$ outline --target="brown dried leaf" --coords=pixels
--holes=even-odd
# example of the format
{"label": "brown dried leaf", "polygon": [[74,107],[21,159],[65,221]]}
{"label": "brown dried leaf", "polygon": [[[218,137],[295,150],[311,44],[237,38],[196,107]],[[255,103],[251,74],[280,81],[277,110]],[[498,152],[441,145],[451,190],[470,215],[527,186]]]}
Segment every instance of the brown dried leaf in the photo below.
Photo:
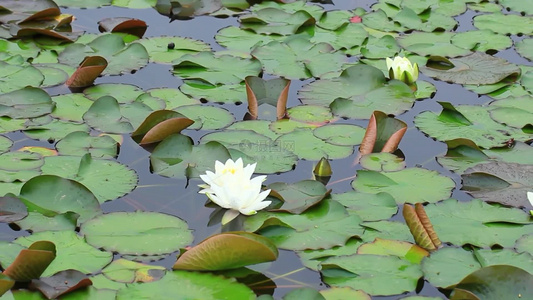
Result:
{"label": "brown dried leaf", "polygon": [[438,237],[421,203],[416,203],[414,207],[406,203],[403,207],[403,211],[402,212],[405,220],[417,244],[428,251],[432,251],[437,249],[441,246],[441,242]]}

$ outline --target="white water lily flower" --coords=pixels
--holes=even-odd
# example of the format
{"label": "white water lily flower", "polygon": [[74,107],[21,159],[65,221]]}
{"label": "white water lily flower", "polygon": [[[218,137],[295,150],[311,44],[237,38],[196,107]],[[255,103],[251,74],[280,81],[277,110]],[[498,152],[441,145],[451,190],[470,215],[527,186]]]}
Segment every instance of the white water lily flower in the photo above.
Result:
{"label": "white water lily flower", "polygon": [[[527,192],[527,196],[529,201],[532,207],[533,205],[533,192]],[[533,217],[533,210],[530,210],[530,213]]]}
{"label": "white water lily flower", "polygon": [[391,58],[386,58],[387,69],[389,70],[389,79],[396,79],[404,82],[409,85],[412,85],[418,78],[419,73],[418,66],[416,63],[412,65],[408,58],[396,56],[393,61]]}
{"label": "white water lily flower", "polygon": [[235,161],[228,159],[225,164],[218,161],[215,162],[215,173],[209,171],[199,177],[207,184],[198,185],[202,188],[198,193],[206,194],[211,201],[224,208],[229,209],[225,214],[222,220],[223,225],[234,219],[240,213],[246,215],[253,215],[258,211],[270,205],[271,201],[262,201],[270,194],[270,189],[261,192],[262,183],[266,178],[266,176],[259,176],[251,178],[257,163],[243,167],[243,160],[240,158]]}

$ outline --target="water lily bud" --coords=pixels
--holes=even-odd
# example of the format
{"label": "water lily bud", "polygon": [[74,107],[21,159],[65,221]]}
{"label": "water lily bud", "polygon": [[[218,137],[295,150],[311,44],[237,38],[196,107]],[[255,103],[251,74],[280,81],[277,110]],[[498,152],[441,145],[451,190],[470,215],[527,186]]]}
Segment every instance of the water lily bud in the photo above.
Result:
{"label": "water lily bud", "polygon": [[412,85],[418,78],[419,71],[417,63],[413,64],[411,63],[408,58],[396,56],[393,60],[389,58],[386,58],[387,69],[389,70],[389,78],[399,80],[404,82],[409,85]]}
{"label": "water lily bud", "polygon": [[332,174],[331,166],[330,166],[329,162],[326,158],[322,157],[314,169],[314,175],[319,176],[323,176],[321,177],[327,176],[331,176]]}

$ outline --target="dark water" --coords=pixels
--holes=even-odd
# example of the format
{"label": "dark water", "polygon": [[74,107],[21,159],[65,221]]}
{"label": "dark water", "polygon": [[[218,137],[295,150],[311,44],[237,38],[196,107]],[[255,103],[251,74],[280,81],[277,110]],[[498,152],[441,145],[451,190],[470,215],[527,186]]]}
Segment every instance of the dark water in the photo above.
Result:
{"label": "dark water", "polygon": [[[139,176],[139,185],[133,192],[120,199],[102,204],[105,212],[145,210],[168,213],[186,220],[190,228],[194,230],[195,244],[220,231],[219,226],[205,226],[213,209],[204,207],[206,196],[198,194],[198,180],[191,180],[187,189],[187,181],[163,177],[149,172],[149,153],[132,141],[129,137],[125,137],[118,160],[136,170]],[[412,119],[422,111],[440,111],[441,107],[436,101],[446,101],[456,104],[484,104],[491,100],[485,96],[480,97],[458,85],[436,81],[421,74],[419,78],[436,84],[437,92],[433,98],[417,101],[412,109],[396,117],[407,123],[409,128],[399,147],[405,155],[408,167],[419,166],[437,171],[453,179],[457,186],[451,197],[461,200],[466,200],[472,197],[459,190],[461,177],[441,167],[434,158],[446,153],[446,144],[432,140],[417,130]],[[220,28],[238,24],[237,19],[232,17],[223,19],[210,17],[199,17],[185,21],[177,20],[170,23],[168,18],[159,14],[153,9],[128,9],[113,7],[86,10],[74,9],[62,9],[63,13],[68,13],[76,16],[73,26],[74,31],[82,30],[88,32],[97,33],[97,22],[103,18],[123,16],[142,19],[150,25],[144,37],[157,36],[178,36],[194,38],[209,43],[215,51],[225,49],[214,42],[214,36]],[[316,272],[303,268],[297,256],[291,251],[281,251],[279,259],[271,264],[257,266],[264,274],[273,279],[277,286],[274,297],[279,298],[296,287],[307,286],[319,289],[325,288]],[[133,74],[101,77],[95,83],[127,83],[136,85],[145,90],[153,88],[165,87],[178,88],[182,81],[170,73],[171,65],[151,64]],[[336,193],[352,190],[350,183],[358,167],[347,168],[346,165],[353,165],[355,154],[345,159],[337,160],[331,162],[334,173],[328,186]],[[277,175],[269,175],[265,184],[281,181],[290,182],[311,178],[314,161],[299,161],[295,170],[291,172]],[[337,0],[335,5],[322,5],[327,9],[351,9],[362,7],[368,10],[374,1]],[[15,142],[14,149],[27,145],[52,146],[49,144],[31,140],[19,133],[9,135]],[[304,85],[313,80],[293,81],[291,85],[288,107],[300,104],[296,92]],[[479,13],[469,11],[455,18],[461,23],[456,31],[464,31],[472,29],[472,17]],[[506,50],[495,55],[506,59],[513,63],[531,65],[512,50]],[[246,111],[246,105],[220,105],[233,113],[237,120],[242,118]],[[435,288],[426,283],[417,295],[445,297]],[[10,230],[0,230],[0,239],[9,240],[24,233],[17,233]],[[153,263],[170,267],[175,261],[176,256],[172,255],[165,259]],[[61,86],[47,90],[53,95],[69,93],[68,89]],[[185,134],[189,135],[196,141],[207,132],[186,130]],[[366,127],[367,120],[357,121],[342,121]],[[376,297],[376,299],[396,299],[400,296]]]}

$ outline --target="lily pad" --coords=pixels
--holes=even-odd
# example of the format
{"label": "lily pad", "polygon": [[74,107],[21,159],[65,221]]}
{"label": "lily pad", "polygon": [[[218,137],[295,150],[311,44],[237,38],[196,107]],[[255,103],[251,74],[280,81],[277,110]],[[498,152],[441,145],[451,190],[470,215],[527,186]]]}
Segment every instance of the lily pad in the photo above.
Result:
{"label": "lily pad", "polygon": [[131,123],[122,116],[118,102],[113,96],[103,96],[94,102],[89,109],[83,116],[84,121],[86,121],[88,125],[103,132],[112,133],[129,133],[133,131],[133,127]]}
{"label": "lily pad", "polygon": [[84,235],[87,242],[95,247],[122,254],[139,255],[154,255],[170,253],[176,251],[192,242],[193,237],[187,226],[186,222],[174,216],[153,212],[119,212],[104,214],[82,224],[81,231]]}
{"label": "lily pad", "polygon": [[83,114],[89,109],[93,102],[87,98],[83,94],[75,93],[73,94],[60,95],[52,97],[52,100],[55,104],[55,108],[50,114],[52,117],[67,121],[71,121],[81,123],[83,122]]}
{"label": "lily pad", "polygon": [[269,35],[257,34],[251,30],[243,29],[233,26],[229,26],[218,31],[215,37],[217,43],[227,48],[247,52],[251,52],[255,45],[265,45],[273,41],[282,41],[286,39],[286,36],[273,35]]}
{"label": "lily pad", "polygon": [[187,129],[204,130],[215,130],[224,128],[231,124],[235,121],[235,117],[231,113],[225,109],[213,106],[201,105],[191,105],[187,106],[181,106],[175,109],[174,110],[182,114],[195,122]]}
{"label": "lily pad", "polygon": [[359,126],[348,124],[328,124],[318,127],[313,130],[313,134],[327,143],[335,145],[346,146],[356,145],[360,144],[363,138],[365,130]]}
{"label": "lily pad", "polygon": [[473,195],[475,197],[490,202],[495,202],[510,206],[521,207],[525,207],[528,202],[526,198],[527,192],[533,189],[531,181],[533,174],[533,165],[516,164],[501,162],[491,162],[477,165],[466,170],[462,176],[463,184],[462,189]]}
{"label": "lily pad", "polygon": [[153,151],[150,157],[150,161],[154,172],[162,176],[184,178],[197,177],[206,171],[211,169],[214,161],[226,161],[230,156],[228,150],[220,143],[213,141],[194,146],[191,138],[187,136],[179,134],[172,134],[160,143]]}
{"label": "lily pad", "polygon": [[414,244],[405,241],[391,240],[377,238],[371,243],[366,243],[360,246],[357,250],[357,254],[370,254],[388,256],[395,256],[408,261],[419,265],[423,258],[429,256],[429,252],[422,248]]}
{"label": "lily pad", "polygon": [[32,232],[51,231],[71,230],[75,230],[77,226],[77,221],[79,214],[70,211],[65,213],[55,215],[51,217],[48,217],[38,212],[29,212],[27,216],[23,219],[19,221],[15,222],[22,230],[27,230]]}
{"label": "lily pad", "polygon": [[497,34],[490,30],[474,30],[472,31],[460,32],[454,35],[451,39],[451,43],[462,48],[469,49],[474,50],[472,51],[486,52],[490,50],[494,51],[495,50],[497,51],[506,49],[512,46],[512,40],[508,36]]}
{"label": "lily pad", "polygon": [[137,42],[143,45],[146,49],[152,62],[163,63],[170,63],[184,55],[204,51],[210,51],[211,47],[206,43],[201,41],[182,37],[177,36],[173,37],[154,37],[142,39]]}
{"label": "lily pad", "polygon": [[242,82],[248,76],[257,76],[261,71],[261,64],[258,60],[252,59],[245,59],[227,55],[216,55],[211,52],[200,52],[194,55],[188,54],[181,57],[173,62],[174,66],[173,73],[187,80],[203,80],[213,85],[224,84],[234,84]]}
{"label": "lily pad", "polygon": [[340,246],[335,246],[328,249],[324,249],[296,251],[296,253],[300,258],[303,265],[315,271],[319,271],[319,267],[320,263],[329,257],[341,256],[346,255],[351,255],[356,253],[357,249],[363,242],[359,239],[354,237],[349,239],[344,245]]}
{"label": "lily pad", "polygon": [[321,182],[313,180],[303,180],[292,184],[288,184],[280,182],[270,184],[267,188],[271,189],[281,196],[284,204],[275,211],[286,211],[295,214],[300,214],[326,197],[329,193],[325,186]]}
{"label": "lily pad", "polygon": [[117,294],[117,298],[131,299],[150,298],[164,299],[171,295],[175,299],[183,300],[188,299],[201,299],[210,300],[223,299],[246,300],[255,298],[254,292],[243,284],[238,283],[232,279],[228,279],[208,273],[200,273],[176,270],[168,273],[160,280],[148,283],[133,283],[122,289]]}
{"label": "lily pad", "polygon": [[147,23],[139,19],[130,18],[126,17],[113,17],[103,19],[98,22],[100,32],[121,32],[130,34],[142,38],[147,28]]}
{"label": "lily pad", "polygon": [[23,246],[28,246],[37,241],[46,240],[55,244],[56,248],[56,257],[54,260],[44,272],[42,276],[50,276],[60,271],[71,269],[79,271],[86,274],[97,272],[111,261],[113,257],[112,253],[98,250],[86,243],[84,239],[72,231],[45,231],[32,234],[29,236],[17,238],[14,242]]}
{"label": "lily pad", "polygon": [[439,140],[444,141],[467,137],[479,146],[486,149],[501,146],[512,137],[516,140],[525,141],[531,139],[532,135],[525,134],[520,130],[497,123],[490,117],[488,108],[479,106],[461,105],[454,107],[449,103],[443,102],[439,102],[443,108],[442,112],[438,115],[432,112],[424,112],[415,117],[415,125],[422,131],[430,136]]}
{"label": "lily pad", "polygon": [[[386,192],[392,195],[398,204],[407,202],[412,203],[436,202],[440,200],[445,199],[451,195],[451,190],[455,187],[455,183],[450,178],[442,176],[438,172],[420,168],[409,168],[395,172],[380,172],[364,170],[358,170],[356,179],[351,183],[355,190],[363,192],[372,193]],[[413,194],[413,190],[418,191]]]}
{"label": "lily pad", "polygon": [[59,54],[58,58],[59,62],[72,66],[77,67],[86,56],[100,56],[106,59],[109,63],[102,74],[117,75],[144,67],[148,62],[149,56],[144,46],[138,43],[133,43],[126,45],[122,37],[115,34],[107,34],[98,37],[86,45],[79,43],[75,43],[68,46]]}
{"label": "lily pad", "polygon": [[391,153],[384,152],[382,153],[372,153],[364,155],[360,158],[360,163],[362,167],[368,170],[375,171],[385,171],[387,172],[398,171],[405,168],[406,165],[404,160]]}
{"label": "lily pad", "polygon": [[199,102],[200,101],[194,99],[204,100],[217,103],[242,103],[246,102],[246,89],[244,83],[234,84],[226,84],[217,86],[204,82],[190,81],[180,86],[180,90],[185,94],[191,96],[191,100]]}
{"label": "lily pad", "polygon": [[96,159],[92,159],[89,153],[82,156],[60,156],[46,157],[42,170],[43,174],[47,174],[59,176],[77,181],[85,186],[95,195],[99,202],[103,202],[116,199],[123,196],[131,191],[136,187],[138,178],[136,172],[123,165],[113,160]]}
{"label": "lily pad", "polygon": [[522,16],[511,14],[503,14],[500,12],[497,13],[478,15],[473,18],[473,22],[474,26],[480,29],[488,29],[494,32],[504,34],[533,34],[533,17],[529,16]]}
{"label": "lily pad", "polygon": [[[357,255],[330,257],[321,263],[321,272],[323,280],[327,285],[338,287],[349,287],[363,291],[373,296],[381,295],[385,296],[398,294],[415,289],[419,278],[423,276],[420,266],[397,257],[366,254],[355,254]],[[387,285],[382,283],[387,281]]]}
{"label": "lily pad", "polygon": [[99,158],[112,158],[117,156],[118,146],[116,141],[109,136],[104,135],[100,136],[90,136],[87,132],[73,132],[67,135],[56,144],[56,148],[61,155],[83,156],[87,153],[90,153],[92,157]]}
{"label": "lily pad", "polygon": [[[530,233],[533,227],[527,214],[520,209],[499,207],[490,205],[480,200],[476,199],[466,202],[459,202],[454,199],[449,199],[438,203],[425,206],[425,210],[440,240],[444,243],[450,243],[459,246],[469,244],[481,247],[489,247],[495,245],[500,245],[503,247],[513,247],[516,240],[525,234]],[[462,230],[465,228],[470,228],[467,230]]]}
{"label": "lily pad", "polygon": [[319,77],[326,73],[340,70],[346,59],[345,55],[339,52],[335,52],[334,48],[325,43],[312,43],[305,39],[294,39],[284,42],[273,41],[265,45],[255,47],[251,54],[261,61],[266,72],[284,77],[290,79],[304,79],[314,77]]}
{"label": "lily pad", "polygon": [[226,232],[209,237],[197,245],[179,256],[177,262],[173,265],[173,269],[202,271],[211,270],[209,271],[232,269],[255,264],[276,260],[278,255],[278,251],[274,244],[267,238],[252,233],[244,232]]}
{"label": "lily pad", "polygon": [[20,201],[20,199],[16,197],[12,194],[5,195],[7,196],[0,197],[0,222],[4,222],[9,223],[14,222],[20,220],[24,218],[28,215],[27,209],[24,203]]}
{"label": "lily pad", "polygon": [[507,265],[496,265],[480,269],[472,273],[459,282],[454,289],[451,299],[460,299],[459,293],[464,291],[476,295],[478,299],[482,299],[493,300],[500,299],[514,295],[518,298],[528,295],[533,295],[533,275],[526,271],[520,268]]}
{"label": "lily pad", "polygon": [[108,278],[116,282],[130,283],[137,282],[150,282],[158,280],[165,275],[166,267],[143,264],[121,258],[112,262],[102,270],[102,273]]}
{"label": "lily pad", "polygon": [[344,245],[349,238],[353,236],[358,236],[362,234],[363,228],[358,225],[361,221],[358,216],[349,214],[342,205],[337,202],[330,200],[325,200],[299,215],[295,215],[284,212],[260,212],[246,219],[244,223],[244,229],[248,231],[258,231],[258,233],[272,240],[279,248],[293,250],[318,249],[327,249],[335,246]]}
{"label": "lily pad", "polygon": [[83,222],[101,213],[101,209],[97,199],[85,186],[75,181],[51,175],[37,176],[27,181],[22,187],[20,194],[20,198],[28,208],[29,212],[35,211],[50,217],[57,214],[71,211],[80,215],[80,222]]}
{"label": "lily pad", "polygon": [[530,60],[531,61],[533,61],[533,50],[532,52],[533,46],[533,40],[526,38],[522,40],[515,43],[515,48],[518,53],[522,56]]}
{"label": "lily pad", "polygon": [[6,268],[2,274],[13,280],[21,282],[27,282],[40,277],[50,264],[56,258],[56,248],[53,242],[43,240],[32,243],[28,248],[20,251],[12,263]]}
{"label": "lily pad", "polygon": [[491,118],[500,123],[506,124],[506,125],[518,128],[523,128],[527,126],[533,126],[533,96],[524,96],[522,97],[511,97],[493,102],[488,106],[491,108],[490,113]]}
{"label": "lily pad", "polygon": [[439,56],[454,57],[466,55],[471,53],[471,50],[453,45],[451,40],[455,34],[450,32],[440,32],[430,33],[416,32],[398,38],[398,44],[407,50],[422,56],[432,55],[434,56],[438,55]]}
{"label": "lily pad", "polygon": [[22,66],[12,65],[2,61],[0,61],[0,68],[2,68],[2,73],[0,76],[0,93],[6,93],[20,89],[27,86],[39,87],[44,80],[44,75],[36,68],[32,66]]}
{"label": "lily pad", "polygon": [[49,299],[53,299],[76,290],[82,289],[92,284],[91,280],[84,274],[76,270],[65,270],[57,273],[49,277],[45,277],[37,279],[32,280],[31,284],[32,288],[40,291]]}
{"label": "lily pad", "polygon": [[31,87],[24,87],[24,88],[0,95],[0,116],[6,116],[17,119],[26,118],[34,118],[48,114],[54,109],[54,104],[51,100],[51,97],[42,89]]}
{"label": "lily pad", "polygon": [[[319,160],[323,157],[330,159],[338,159],[347,157],[353,153],[353,146],[341,146],[328,143],[316,137],[311,129],[297,129],[281,136],[274,142],[277,144],[286,145],[290,143],[294,145],[293,151],[299,158],[309,160]],[[314,145],[311,147],[308,145]]]}
{"label": "lily pad", "polygon": [[357,214],[364,221],[374,221],[387,219],[397,213],[398,207],[393,197],[389,193],[382,192],[375,194],[356,192],[352,191],[340,194],[331,194],[332,200],[338,201],[346,207],[349,213]]}
{"label": "lily pad", "polygon": [[95,101],[102,97],[107,96],[111,96],[115,98],[119,103],[128,103],[132,102],[144,93],[140,88],[134,85],[129,84],[125,84],[103,83],[105,84],[100,84],[84,89],[83,92],[86,96],[88,98]]}
{"label": "lily pad", "polygon": [[159,110],[150,114],[132,134],[133,139],[140,144],[148,144],[158,142],[173,134],[178,133],[193,123],[194,121],[184,117],[183,115],[175,111],[163,110]]}
{"label": "lily pad", "polygon": [[314,25],[316,21],[307,11],[301,10],[291,13],[275,8],[262,8],[248,15],[241,16],[240,20],[241,24],[241,28],[251,30],[258,34],[266,34],[289,35],[297,33],[305,29],[305,27]]}

